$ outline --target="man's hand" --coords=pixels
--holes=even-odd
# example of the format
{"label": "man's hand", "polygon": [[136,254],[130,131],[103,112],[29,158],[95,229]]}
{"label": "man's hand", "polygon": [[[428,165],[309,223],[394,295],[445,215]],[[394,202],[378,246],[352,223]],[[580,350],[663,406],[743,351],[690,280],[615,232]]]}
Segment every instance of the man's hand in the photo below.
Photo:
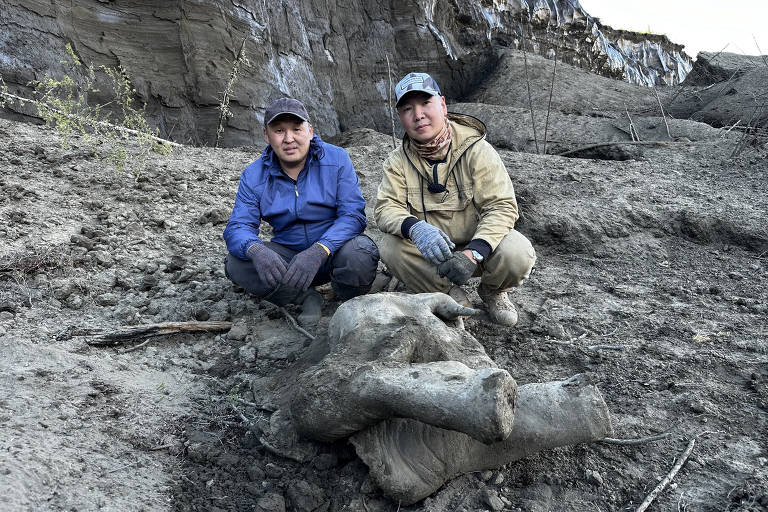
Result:
{"label": "man's hand", "polygon": [[283,277],[287,270],[285,263],[281,257],[274,251],[261,243],[253,243],[247,250],[247,255],[251,260],[258,273],[263,279],[269,287],[274,288]]}
{"label": "man's hand", "polygon": [[324,261],[329,256],[323,246],[316,243],[293,257],[283,278],[281,283],[299,290],[304,290],[308,288]]}
{"label": "man's hand", "polygon": [[446,233],[425,221],[420,220],[411,227],[409,233],[409,237],[416,246],[427,261],[434,265],[438,265],[451,258],[451,251],[455,246]]}
{"label": "man's hand", "polygon": [[453,283],[457,285],[463,285],[469,280],[477,267],[477,263],[473,261],[462,252],[453,252],[452,257],[438,266],[438,274],[442,277],[447,277]]}

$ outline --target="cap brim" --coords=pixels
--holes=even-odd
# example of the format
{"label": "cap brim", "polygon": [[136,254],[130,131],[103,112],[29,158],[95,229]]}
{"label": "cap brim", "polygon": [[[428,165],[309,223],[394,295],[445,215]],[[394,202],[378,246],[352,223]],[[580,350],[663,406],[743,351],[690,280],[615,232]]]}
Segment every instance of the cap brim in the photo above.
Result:
{"label": "cap brim", "polygon": [[396,102],[395,107],[397,108],[404,99],[409,95],[413,93],[420,92],[425,93],[431,96],[441,95],[440,93],[434,90],[430,89],[412,89],[405,92]]}
{"label": "cap brim", "polygon": [[294,112],[279,112],[275,114],[269,120],[265,120],[265,125],[267,125],[273,122],[274,120],[283,115],[289,115],[298,119],[305,122],[309,122],[309,120],[298,114]]}

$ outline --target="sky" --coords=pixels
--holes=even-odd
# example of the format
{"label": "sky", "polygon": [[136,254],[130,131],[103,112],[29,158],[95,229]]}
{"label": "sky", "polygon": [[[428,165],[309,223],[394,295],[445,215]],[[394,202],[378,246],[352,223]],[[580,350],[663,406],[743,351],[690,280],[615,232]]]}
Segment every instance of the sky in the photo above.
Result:
{"label": "sky", "polygon": [[693,58],[701,51],[719,52],[725,47],[726,52],[750,55],[768,54],[768,0],[717,1],[713,0],[578,0],[589,15],[600,19],[601,23],[619,29],[666,34],[672,42],[685,45],[684,51]]}

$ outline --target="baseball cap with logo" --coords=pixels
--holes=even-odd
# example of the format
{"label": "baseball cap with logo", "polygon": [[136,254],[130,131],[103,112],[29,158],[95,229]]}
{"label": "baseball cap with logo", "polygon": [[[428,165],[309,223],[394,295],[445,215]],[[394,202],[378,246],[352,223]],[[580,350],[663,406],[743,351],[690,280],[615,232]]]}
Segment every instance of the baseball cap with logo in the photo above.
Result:
{"label": "baseball cap with logo", "polygon": [[300,101],[290,98],[281,98],[274,101],[265,109],[264,122],[265,127],[281,115],[288,114],[297,117],[306,122],[309,122],[309,117],[306,108]]}
{"label": "baseball cap with logo", "polygon": [[439,87],[433,78],[429,74],[423,73],[412,73],[407,74],[395,87],[396,105],[397,107],[401,99],[407,94],[411,92],[421,91],[433,96],[441,94]]}

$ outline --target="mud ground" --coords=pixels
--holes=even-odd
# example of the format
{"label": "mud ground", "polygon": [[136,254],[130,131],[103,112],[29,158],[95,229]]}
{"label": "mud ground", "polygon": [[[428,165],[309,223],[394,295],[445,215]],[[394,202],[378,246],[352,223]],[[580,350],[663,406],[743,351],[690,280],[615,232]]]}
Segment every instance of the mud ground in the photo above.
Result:
{"label": "mud ground", "polygon": [[[222,230],[230,211],[240,172],[262,148],[214,149],[185,147],[168,156],[155,155],[137,180],[129,171],[118,175],[79,139],[64,149],[51,129],[0,120],[0,433],[0,510],[348,511],[465,511],[634,510],[672,467],[692,438],[697,438],[691,457],[649,510],[714,511],[768,511],[768,195],[768,167],[764,140],[731,157],[739,136],[696,123],[678,123],[667,143],[634,148],[628,158],[616,160],[608,149],[581,159],[499,150],[517,190],[522,216],[517,227],[532,240],[540,258],[531,279],[512,295],[522,317],[514,330],[467,319],[466,327],[521,384],[565,378],[586,371],[597,383],[610,407],[616,438],[636,438],[669,431],[667,439],[638,446],[597,444],[556,449],[492,471],[458,477],[428,499],[406,509],[378,492],[350,444],[311,445],[314,455],[304,464],[275,454],[263,441],[283,375],[321,355],[326,326],[337,305],[329,289],[315,345],[290,327],[280,310],[251,300],[224,277]],[[89,345],[83,329],[114,329],[121,325],[190,320],[231,320],[230,332],[165,336],[129,352],[137,343],[107,348]],[[370,213],[383,159],[392,146],[390,136],[362,130],[343,139],[355,164],[368,205],[370,236],[379,237]],[[585,144],[613,129],[579,119],[575,129],[563,116],[560,130]],[[499,148],[515,148],[514,134],[502,126],[491,136]],[[485,106],[486,123],[508,122],[515,113]],[[606,116],[586,116],[604,124]],[[658,117],[649,130],[661,130]]]}

